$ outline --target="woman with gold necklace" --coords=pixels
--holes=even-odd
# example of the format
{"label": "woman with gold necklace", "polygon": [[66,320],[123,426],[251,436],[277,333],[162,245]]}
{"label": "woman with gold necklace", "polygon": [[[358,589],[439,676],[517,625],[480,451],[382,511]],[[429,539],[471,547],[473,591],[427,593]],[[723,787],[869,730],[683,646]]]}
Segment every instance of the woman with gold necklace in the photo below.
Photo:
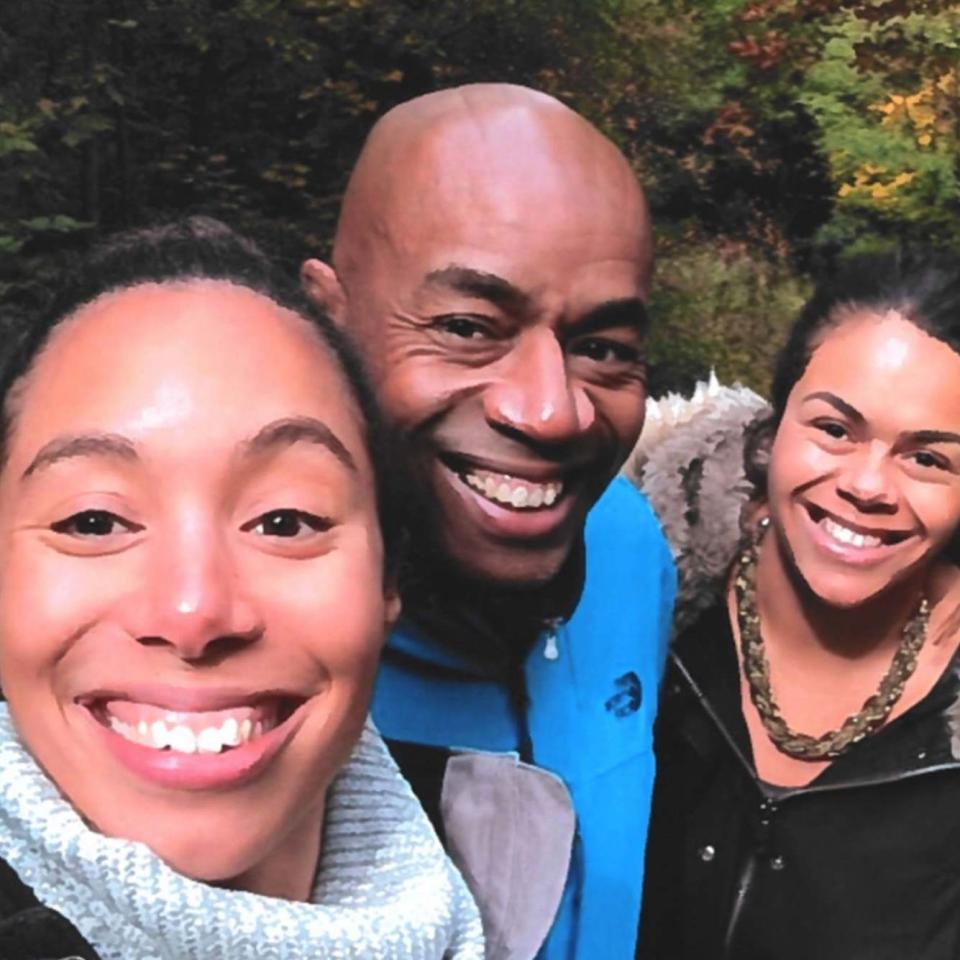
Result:
{"label": "woman with gold necklace", "polygon": [[758,495],[724,600],[677,638],[665,682],[658,725],[658,778],[647,852],[646,887],[638,956],[647,960],[938,960],[960,956],[960,534],[960,262],[891,259],[862,262],[816,292],[792,330],[775,372],[772,419],[754,436],[752,466]]}

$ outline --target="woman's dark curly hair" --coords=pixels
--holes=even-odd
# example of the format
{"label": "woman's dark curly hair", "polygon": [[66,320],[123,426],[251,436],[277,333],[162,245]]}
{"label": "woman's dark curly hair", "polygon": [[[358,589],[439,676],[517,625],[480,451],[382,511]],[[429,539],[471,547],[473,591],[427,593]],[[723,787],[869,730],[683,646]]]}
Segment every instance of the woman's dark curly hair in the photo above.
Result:
{"label": "woman's dark curly hair", "polygon": [[775,364],[771,398],[772,413],[756,423],[746,432],[745,465],[747,477],[753,484],[756,500],[766,495],[766,475],[770,446],[781,421],[791,392],[804,373],[814,352],[830,331],[858,313],[867,312],[880,316],[892,310],[960,355],[960,258],[948,254],[915,252],[892,255],[860,257],[847,262],[839,271],[819,284],[792,327]]}
{"label": "woman's dark curly hair", "polygon": [[65,281],[46,310],[12,337],[0,353],[0,457],[5,457],[7,444],[16,414],[15,387],[29,371],[56,328],[83,306],[106,294],[149,283],[171,283],[195,280],[220,280],[253,290],[306,320],[314,328],[342,372],[349,396],[360,412],[375,478],[379,516],[384,544],[385,574],[390,578],[395,573],[402,533],[398,499],[389,480],[387,436],[380,411],[356,353],[337,327],[302,294],[298,285],[286,277],[253,242],[243,237],[218,220],[205,217],[191,217],[176,222],[127,231],[114,235],[92,249]]}

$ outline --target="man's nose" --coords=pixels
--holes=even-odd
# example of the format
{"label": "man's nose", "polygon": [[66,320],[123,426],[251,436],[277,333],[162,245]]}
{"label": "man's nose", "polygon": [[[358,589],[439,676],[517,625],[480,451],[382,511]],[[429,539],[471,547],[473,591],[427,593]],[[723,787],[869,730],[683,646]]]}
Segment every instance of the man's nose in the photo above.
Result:
{"label": "man's nose", "polygon": [[236,568],[236,560],[230,547],[217,532],[195,530],[179,532],[156,545],[149,572],[149,583],[144,585],[144,601],[132,615],[132,633],[141,644],[170,647],[182,660],[195,661],[225,654],[258,638],[263,627],[254,604],[250,600]]}
{"label": "man's nose", "polygon": [[862,448],[852,453],[846,461],[838,477],[837,491],[839,496],[861,509],[885,512],[896,509],[897,490],[890,473],[890,465],[886,450],[880,444],[864,444]]}
{"label": "man's nose", "polygon": [[543,329],[530,329],[521,334],[510,354],[501,361],[499,375],[484,391],[484,411],[488,421],[542,443],[560,443],[574,438],[591,427],[595,419],[595,408],[583,385],[570,381],[563,350],[553,331]]}

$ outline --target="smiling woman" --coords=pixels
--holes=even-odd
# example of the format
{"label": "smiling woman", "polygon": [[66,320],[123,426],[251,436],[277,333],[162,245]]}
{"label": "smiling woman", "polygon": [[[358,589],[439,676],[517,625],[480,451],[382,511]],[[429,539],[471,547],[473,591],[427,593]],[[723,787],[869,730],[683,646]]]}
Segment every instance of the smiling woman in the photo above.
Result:
{"label": "smiling woman", "polygon": [[677,639],[657,729],[658,777],[650,835],[640,957],[806,960],[947,960],[956,956],[960,931],[960,618],[960,263],[949,258],[904,258],[863,262],[817,292],[793,329],[775,374],[772,418],[759,433],[752,466],[758,490],[749,538],[731,574],[727,598]]}
{"label": "smiling woman", "polygon": [[0,855],[9,869],[0,870],[0,943],[15,930],[20,951],[70,952],[106,960],[143,956],[214,958],[335,956],[435,958],[483,956],[476,911],[413,797],[365,719],[380,646],[399,609],[392,578],[398,521],[383,479],[380,422],[356,362],[333,328],[281,281],[259,251],[215,221],[197,220],[122,236],[94,254],[80,279],[7,355],[0,379],[4,416],[0,501],[0,679],[7,702],[0,718]]}

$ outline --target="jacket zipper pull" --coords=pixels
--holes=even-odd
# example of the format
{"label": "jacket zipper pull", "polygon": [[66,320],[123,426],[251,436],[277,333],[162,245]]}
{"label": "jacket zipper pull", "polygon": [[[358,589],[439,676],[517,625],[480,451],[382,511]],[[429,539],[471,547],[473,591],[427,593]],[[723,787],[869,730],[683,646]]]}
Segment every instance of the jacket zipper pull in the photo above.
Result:
{"label": "jacket zipper pull", "polygon": [[550,661],[554,661],[558,659],[560,655],[558,643],[558,635],[559,621],[550,621],[546,633],[543,654],[544,658]]}

